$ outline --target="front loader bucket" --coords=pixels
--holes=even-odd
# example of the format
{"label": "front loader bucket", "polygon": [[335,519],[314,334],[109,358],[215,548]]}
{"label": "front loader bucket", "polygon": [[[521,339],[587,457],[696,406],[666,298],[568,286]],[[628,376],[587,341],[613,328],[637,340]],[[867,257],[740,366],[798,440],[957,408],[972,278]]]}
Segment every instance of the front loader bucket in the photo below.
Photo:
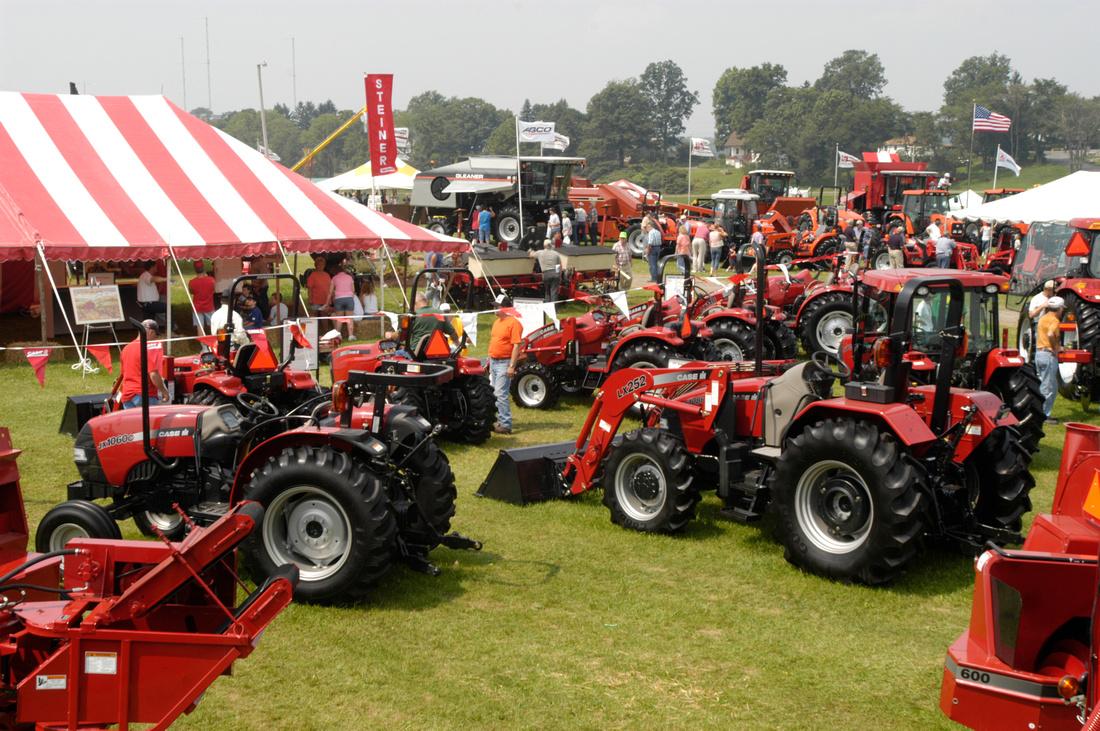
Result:
{"label": "front loader bucket", "polygon": [[576,450],[575,440],[544,445],[500,450],[497,460],[478,490],[476,495],[519,505],[545,501],[563,497],[565,490],[560,476],[567,457]]}

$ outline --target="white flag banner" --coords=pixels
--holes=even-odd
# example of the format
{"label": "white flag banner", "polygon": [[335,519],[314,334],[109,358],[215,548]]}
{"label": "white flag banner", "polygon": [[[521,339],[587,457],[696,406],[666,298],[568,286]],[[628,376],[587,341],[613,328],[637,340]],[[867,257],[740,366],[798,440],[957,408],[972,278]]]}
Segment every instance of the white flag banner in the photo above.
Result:
{"label": "white flag banner", "polygon": [[555,123],[538,121],[528,122],[517,120],[517,134],[520,142],[535,142],[545,144],[550,144],[555,142]]}
{"label": "white flag banner", "polygon": [[858,156],[838,150],[838,167],[850,169],[854,167],[854,163],[861,161]]}
{"label": "white flag banner", "polygon": [[542,148],[557,151],[565,151],[568,147],[570,143],[570,138],[555,132],[554,135],[554,141],[549,143],[543,143]]}
{"label": "white flag banner", "polygon": [[664,280],[664,296],[666,300],[675,297],[683,296],[684,292],[685,277],[681,275],[667,275]]}
{"label": "white flag banner", "polygon": [[392,329],[396,332],[398,329],[398,315],[395,313],[385,311],[381,312],[387,317],[390,323]]}
{"label": "white flag banner", "polygon": [[1013,172],[1016,176],[1020,176],[1021,168],[1016,162],[1013,157],[1003,150],[1002,151],[999,147],[996,162],[996,166],[1008,169]]}
{"label": "white flag banner", "polygon": [[513,305],[520,315],[520,320],[522,327],[522,335],[525,337],[532,332],[544,325],[544,301],[536,299],[517,298],[513,300]]}
{"label": "white flag banner", "polygon": [[690,155],[697,157],[715,157],[715,153],[710,139],[704,138],[698,138],[692,137]]}
{"label": "white flag banner", "polygon": [[560,327],[560,322],[556,312],[556,305],[552,302],[544,303],[543,308],[544,315],[550,319],[554,323],[555,327]]}
{"label": "white flag banner", "polygon": [[478,325],[478,313],[463,313],[459,315],[462,326],[463,332],[472,344],[477,345]]}
{"label": "white flag banner", "polygon": [[629,315],[629,307],[627,295],[625,291],[620,290],[609,293],[609,296],[614,305],[625,315]]}
{"label": "white flag banner", "polygon": [[394,134],[395,142],[399,152],[406,152],[410,149],[409,128],[405,127],[396,127],[394,130]]}

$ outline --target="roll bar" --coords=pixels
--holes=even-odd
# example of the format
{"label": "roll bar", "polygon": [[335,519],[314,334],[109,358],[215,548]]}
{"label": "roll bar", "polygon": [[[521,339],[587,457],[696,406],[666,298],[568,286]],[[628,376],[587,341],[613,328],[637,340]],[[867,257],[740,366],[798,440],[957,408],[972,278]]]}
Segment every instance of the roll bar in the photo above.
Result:
{"label": "roll bar", "polygon": [[148,383],[149,379],[148,356],[147,351],[148,337],[142,321],[130,317],[130,323],[137,327],[141,347],[140,356],[140,364],[142,372],[141,380],[143,451],[150,461],[166,471],[173,471],[178,465],[178,460],[167,461],[152,444],[150,432],[149,389]]}
{"label": "roll bar", "polygon": [[[243,282],[249,282],[253,280],[288,280],[292,283],[294,308],[290,317],[297,319],[300,315],[300,283],[295,275],[278,273],[262,273],[253,275],[243,275],[234,279],[230,288],[228,302],[229,313],[225,327],[227,336],[223,341],[218,343],[219,356],[228,361],[230,357],[230,350],[235,327],[233,321],[233,307],[236,300],[238,286]],[[284,369],[289,363],[293,361],[295,352],[298,346],[295,339],[291,338],[290,348],[286,357],[278,366],[279,370]]]}

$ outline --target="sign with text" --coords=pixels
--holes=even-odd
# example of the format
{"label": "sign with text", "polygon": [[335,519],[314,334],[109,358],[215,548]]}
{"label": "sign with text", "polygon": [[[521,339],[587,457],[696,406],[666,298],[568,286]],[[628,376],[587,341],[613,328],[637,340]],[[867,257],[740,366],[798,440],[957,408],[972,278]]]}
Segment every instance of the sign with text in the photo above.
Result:
{"label": "sign with text", "polygon": [[517,135],[520,142],[534,142],[546,144],[551,144],[555,142],[555,123],[538,121],[528,122],[517,120]]}
{"label": "sign with text", "polygon": [[371,166],[372,174],[376,176],[390,174],[397,171],[397,143],[394,132],[392,109],[392,92],[393,74],[369,74],[365,76],[366,98],[366,114],[370,144]]}

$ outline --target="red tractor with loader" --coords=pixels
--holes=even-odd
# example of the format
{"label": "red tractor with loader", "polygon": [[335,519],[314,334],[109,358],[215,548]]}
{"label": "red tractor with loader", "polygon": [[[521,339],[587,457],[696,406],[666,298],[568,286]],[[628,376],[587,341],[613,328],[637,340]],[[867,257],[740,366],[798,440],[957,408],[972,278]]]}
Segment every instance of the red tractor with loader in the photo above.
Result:
{"label": "red tractor with loader", "polygon": [[163,730],[182,714],[194,712],[208,687],[221,675],[230,675],[235,662],[250,656],[270,622],[290,604],[298,574],[292,565],[279,567],[238,603],[240,580],[236,572],[236,549],[264,523],[264,511],[257,503],[240,503],[207,527],[197,528],[182,543],[118,540],[117,534],[106,541],[75,537],[63,548],[43,553],[27,553],[28,531],[16,460],[20,452],[13,448],[8,429],[0,429],[0,502],[3,512],[0,536],[0,655],[4,657],[0,725],[7,729],[128,729],[132,723]]}
{"label": "red tractor with loader", "polygon": [[[965,339],[961,286],[949,277],[931,276],[907,282],[897,297],[889,328],[872,348],[881,373],[878,380],[848,379],[842,397],[830,397],[835,378],[847,378],[847,368],[837,357],[815,352],[812,360],[771,376],[760,358],[754,364],[690,363],[679,368],[629,369],[614,373],[602,386],[576,441],[502,451],[478,494],[519,504],[576,495],[601,487],[613,523],[642,532],[678,532],[690,525],[703,489],[716,489],[727,517],[750,522],[774,510],[787,559],[808,571],[837,579],[877,584],[895,579],[915,558],[925,538],[947,540],[972,550],[987,541],[1018,541],[1022,515],[1030,509],[1030,456],[1016,430],[1016,419],[995,395],[950,387],[955,355]],[[940,340],[939,366],[934,384],[913,386],[909,379],[913,308],[918,298],[941,298],[947,314]],[[641,410],[643,427],[619,435],[625,415]]]}
{"label": "red tractor with loader", "polygon": [[[257,579],[272,577],[284,563],[297,566],[300,578],[294,596],[303,600],[326,601],[362,598],[399,558],[418,569],[435,574],[427,554],[439,544],[477,549],[481,544],[448,532],[456,495],[450,464],[433,440],[434,429],[411,408],[384,404],[385,390],[450,378],[449,367],[423,364],[405,372],[405,363],[394,363],[394,373],[353,373],[334,389],[331,421],[328,409],[319,407],[309,414],[282,414],[261,396],[239,401],[243,414],[234,406],[148,405],[148,379],[143,379],[142,407],[96,416],[80,427],[72,451],[80,479],[68,485],[69,500],[48,511],[38,527],[35,544],[40,551],[60,551],[73,536],[117,538],[117,521],[131,517],[143,533],[181,540],[193,526],[209,526],[242,501],[255,501],[266,509],[258,529],[243,545],[245,559]],[[368,429],[352,429],[352,400],[348,391],[375,392]],[[108,507],[92,501],[110,500]]]}
{"label": "red tractor with loader", "polygon": [[1096,602],[1100,589],[1100,427],[1068,422],[1051,513],[1037,515],[1020,551],[1009,551],[991,545],[975,562],[975,581],[969,627],[949,648],[944,665],[939,708],[952,720],[970,728],[985,731],[1013,728],[1075,731],[1100,727],[1100,603]]}
{"label": "red tractor with loader", "polygon": [[1062,351],[1059,358],[1058,381],[1060,394],[1068,399],[1082,402],[1087,409],[1092,402],[1100,400],[1100,373],[1096,370],[1100,351],[1100,248],[1096,241],[1100,228],[1100,218],[1075,218],[1066,223],[1033,223],[1016,257],[1012,272],[1010,292],[1021,296],[1021,308],[1017,331],[1020,352],[1030,357],[1032,350],[1032,324],[1028,317],[1027,304],[1031,296],[1040,291],[1046,279],[1055,282],[1055,294],[1066,301],[1066,312],[1062,322]]}
{"label": "red tractor with loader", "polygon": [[[439,330],[413,343],[414,319],[420,317],[443,319],[448,317],[437,309],[430,313],[409,313],[399,317],[395,340],[386,339],[373,344],[352,344],[333,351],[331,367],[334,381],[344,380],[352,371],[379,372],[398,360],[447,366],[451,377],[437,379],[420,388],[400,387],[389,394],[390,401],[414,407],[431,423],[442,427],[442,436],[454,441],[481,444],[489,438],[495,413],[494,400],[485,365],[478,359],[464,355],[468,338],[464,333],[452,344]],[[413,280],[408,297],[411,309],[423,280],[430,277],[443,282],[471,275],[469,270],[460,268],[431,268],[420,271]],[[443,297],[450,300],[447,305],[460,305],[452,296],[460,290],[444,288]],[[471,311],[473,291],[465,288],[465,311]]]}

